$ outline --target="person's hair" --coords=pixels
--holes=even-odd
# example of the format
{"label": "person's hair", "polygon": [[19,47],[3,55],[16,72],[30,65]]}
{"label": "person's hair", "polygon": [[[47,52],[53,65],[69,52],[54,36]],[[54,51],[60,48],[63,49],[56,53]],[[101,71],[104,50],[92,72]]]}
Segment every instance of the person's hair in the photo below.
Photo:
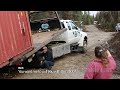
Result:
{"label": "person's hair", "polygon": [[104,67],[107,67],[108,62],[109,64],[108,56],[107,52],[103,49],[104,48],[100,46],[96,46],[95,49],[95,56],[100,59],[101,59],[102,63]]}
{"label": "person's hair", "polygon": [[47,49],[48,49],[45,45],[42,49],[42,50]]}

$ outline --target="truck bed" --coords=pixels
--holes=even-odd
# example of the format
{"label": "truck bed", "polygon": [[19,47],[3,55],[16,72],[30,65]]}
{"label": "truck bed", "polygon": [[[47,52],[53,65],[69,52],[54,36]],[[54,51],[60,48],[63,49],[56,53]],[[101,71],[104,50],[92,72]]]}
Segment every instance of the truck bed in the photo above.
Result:
{"label": "truck bed", "polygon": [[[63,33],[67,30],[65,29],[61,30],[63,29],[59,30],[47,32],[44,32],[36,33],[32,35],[33,43],[33,47],[32,45],[33,49],[32,50],[26,53],[24,53],[17,57],[19,58],[20,57],[25,58],[29,58],[31,56],[40,49],[44,46],[51,42],[53,38],[54,38]],[[14,60],[10,61],[10,65],[11,65],[17,62],[17,58],[13,58],[13,59]]]}
{"label": "truck bed", "polygon": [[32,34],[33,41],[33,45],[35,48],[38,47],[40,48],[49,43],[52,39],[61,34],[65,31],[63,30],[57,30],[57,31],[43,32],[37,33],[33,35]]}
{"label": "truck bed", "polygon": [[44,46],[51,42],[53,38],[54,38],[66,31],[64,28],[63,30],[59,30],[47,32],[43,32],[37,33],[32,35],[33,41],[33,45],[34,49],[30,52],[25,55],[27,57],[28,57],[34,53],[35,52],[36,52]]}

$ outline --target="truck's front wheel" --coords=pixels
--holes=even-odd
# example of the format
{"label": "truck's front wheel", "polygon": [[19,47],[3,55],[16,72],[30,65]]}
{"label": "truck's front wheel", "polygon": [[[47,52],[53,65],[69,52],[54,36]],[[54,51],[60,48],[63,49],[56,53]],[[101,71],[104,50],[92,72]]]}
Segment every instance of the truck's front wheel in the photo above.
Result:
{"label": "truck's front wheel", "polygon": [[87,51],[87,41],[83,41],[83,49],[82,53],[86,53]]}
{"label": "truck's front wheel", "polygon": [[82,53],[86,53],[87,49],[87,42],[85,41],[83,41],[83,46],[78,46],[78,51]]}

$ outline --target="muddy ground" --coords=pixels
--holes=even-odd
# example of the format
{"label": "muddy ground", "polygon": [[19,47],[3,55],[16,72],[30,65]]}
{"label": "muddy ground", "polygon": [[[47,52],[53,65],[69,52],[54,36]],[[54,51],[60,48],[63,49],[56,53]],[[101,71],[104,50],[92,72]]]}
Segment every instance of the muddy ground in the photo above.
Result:
{"label": "muddy ground", "polygon": [[[67,55],[65,55],[59,58],[55,59],[55,64],[52,69],[51,71],[44,69],[33,69],[22,71],[24,70],[20,70],[18,74],[17,72],[16,74],[17,75],[10,79],[83,79],[87,64],[92,60],[93,57],[94,59],[94,50],[95,46],[102,44],[106,41],[110,40],[113,36],[113,34],[116,32],[104,32],[99,30],[93,25],[88,25],[87,27],[86,25],[86,29],[88,36],[88,46],[87,53],[83,54],[79,53],[71,53]],[[119,78],[120,80],[120,75],[114,74],[112,78],[114,79],[118,79]]]}
{"label": "muddy ground", "polygon": [[117,65],[115,72],[115,73],[120,74],[120,32],[118,32],[118,33],[114,35],[114,37],[110,40],[108,41],[109,45],[109,46],[112,50],[112,54],[116,61],[116,65]]}

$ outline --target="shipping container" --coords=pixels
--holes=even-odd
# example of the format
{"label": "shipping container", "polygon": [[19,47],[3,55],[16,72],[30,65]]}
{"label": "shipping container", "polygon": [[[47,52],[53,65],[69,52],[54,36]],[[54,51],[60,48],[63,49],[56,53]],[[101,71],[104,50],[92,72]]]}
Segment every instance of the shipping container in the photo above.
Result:
{"label": "shipping container", "polygon": [[32,45],[31,34],[31,30],[28,16],[28,12],[26,11],[0,11],[0,68],[1,68],[7,65],[12,60],[20,55],[22,55],[32,50],[33,46],[32,48],[33,43]]}

